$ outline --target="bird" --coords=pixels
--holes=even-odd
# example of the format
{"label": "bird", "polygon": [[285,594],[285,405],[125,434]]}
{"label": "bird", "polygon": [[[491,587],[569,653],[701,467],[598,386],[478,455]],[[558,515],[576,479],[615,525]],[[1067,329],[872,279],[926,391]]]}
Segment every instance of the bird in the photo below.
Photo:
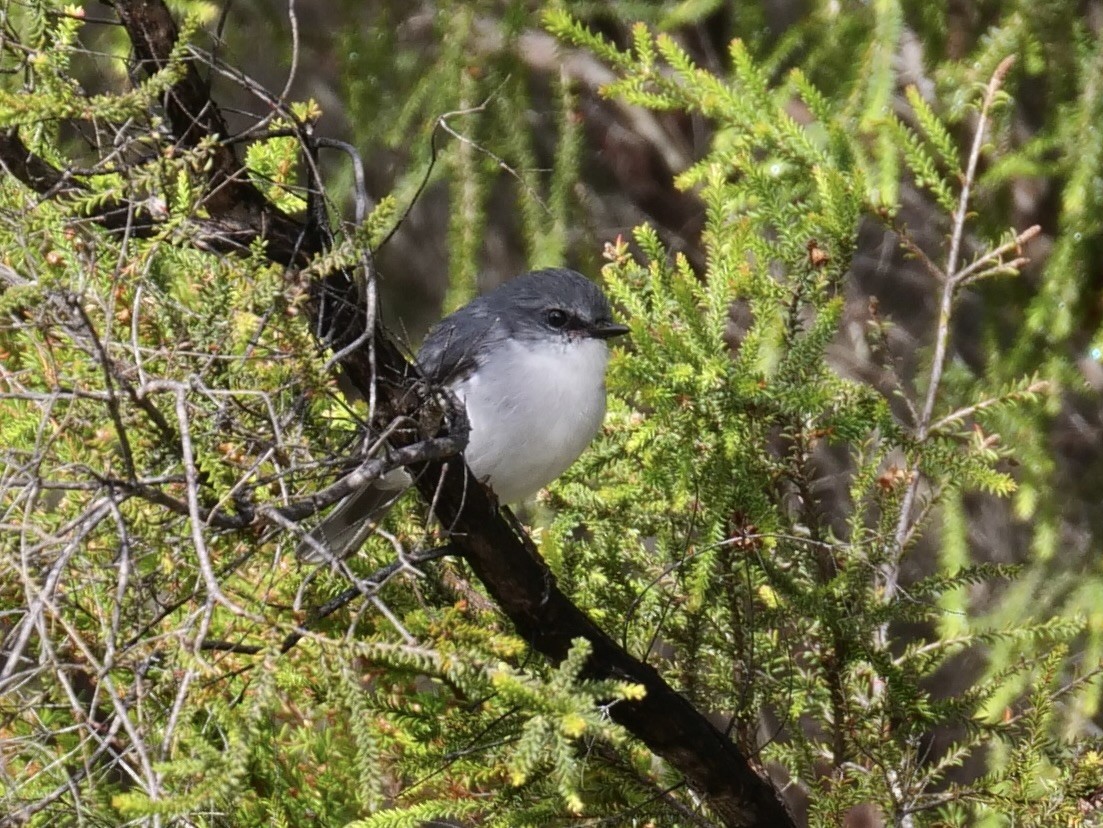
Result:
{"label": "bird", "polygon": [[[610,302],[599,286],[582,274],[566,268],[544,268],[516,276],[451,313],[430,329],[415,359],[428,383],[447,389],[465,409],[470,430],[463,458],[476,479],[490,488],[501,504],[526,501],[562,474],[582,454],[601,428],[606,408],[605,379],[610,340],[628,333],[630,328],[614,320]],[[314,563],[343,558],[357,551],[387,508],[413,483],[405,470],[396,470],[347,497],[297,546],[300,560]]]}

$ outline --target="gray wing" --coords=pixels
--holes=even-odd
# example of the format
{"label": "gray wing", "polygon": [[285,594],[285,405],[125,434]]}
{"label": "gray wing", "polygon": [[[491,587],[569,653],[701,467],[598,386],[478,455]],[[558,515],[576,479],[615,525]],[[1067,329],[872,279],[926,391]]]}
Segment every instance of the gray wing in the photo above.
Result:
{"label": "gray wing", "polygon": [[424,375],[430,382],[440,385],[447,384],[472,372],[480,362],[480,355],[486,347],[491,347],[509,335],[494,310],[479,298],[442,320],[430,330],[418,354],[417,361]]}
{"label": "gray wing", "polygon": [[[401,469],[397,469],[346,498],[297,545],[297,557],[306,563],[322,563],[332,559],[341,559],[356,552],[394,502],[412,484],[409,475]],[[476,299],[460,310],[447,317],[430,330],[418,355],[418,363],[427,380],[438,385],[445,385],[468,374],[477,367],[481,350],[508,336],[508,332],[500,321],[498,313],[484,299]]]}
{"label": "gray wing", "polygon": [[411,484],[410,476],[403,469],[396,469],[378,480],[373,481],[347,497],[297,545],[297,558],[305,563],[325,563],[332,559],[340,560],[358,551],[397,498],[402,495]]}

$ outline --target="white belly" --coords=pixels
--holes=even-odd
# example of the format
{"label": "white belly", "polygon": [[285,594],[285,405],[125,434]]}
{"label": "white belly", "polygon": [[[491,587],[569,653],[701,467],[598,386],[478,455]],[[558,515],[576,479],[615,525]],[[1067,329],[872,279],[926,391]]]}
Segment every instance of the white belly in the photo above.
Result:
{"label": "white belly", "polygon": [[594,339],[564,340],[535,348],[529,343],[512,343],[508,352],[481,366],[475,375],[456,383],[452,390],[465,405],[472,430],[464,457],[476,478],[489,484],[503,504],[527,499],[556,478],[580,456],[600,428],[605,412],[604,376],[608,353],[605,342]]}

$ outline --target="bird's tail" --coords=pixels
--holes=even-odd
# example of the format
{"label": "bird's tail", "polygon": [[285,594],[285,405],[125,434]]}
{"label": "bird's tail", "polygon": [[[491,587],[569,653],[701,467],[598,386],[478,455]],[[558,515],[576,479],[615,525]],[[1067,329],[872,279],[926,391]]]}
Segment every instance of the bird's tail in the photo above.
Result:
{"label": "bird's tail", "polygon": [[398,469],[371,483],[343,500],[322,522],[308,533],[299,543],[296,550],[299,560],[305,563],[323,563],[345,558],[358,550],[396,500],[411,484],[410,477],[404,470]]}

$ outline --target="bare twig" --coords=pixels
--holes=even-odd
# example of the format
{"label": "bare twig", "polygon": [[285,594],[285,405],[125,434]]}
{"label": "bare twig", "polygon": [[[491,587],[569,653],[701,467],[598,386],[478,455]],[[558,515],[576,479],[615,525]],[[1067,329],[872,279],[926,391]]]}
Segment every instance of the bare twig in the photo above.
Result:
{"label": "bare twig", "polygon": [[[552,211],[538,193],[531,187],[522,174],[501,157],[486,147],[453,128],[449,122],[450,118],[484,113],[498,93],[497,89],[479,105],[445,113],[437,117],[436,126],[465,146],[486,156],[495,162],[500,169],[516,179],[526,193],[546,214],[551,215]],[[508,82],[507,78],[502,85]]]}
{"label": "bare twig", "polygon": [[[929,432],[934,433],[940,431],[950,424],[962,421],[980,411],[1007,401],[1009,397],[1005,396],[985,400],[959,409],[941,418],[930,426]],[[1009,398],[1023,397],[1043,393],[1051,388],[1051,383],[1043,380],[1032,383],[1025,388],[1015,391]]]}
{"label": "bare twig", "polygon": [[[1003,253],[1020,245],[1038,232],[1038,228],[1031,228],[1018,235],[1014,241],[993,250],[971,265],[959,270],[958,264],[973,184],[986,132],[989,113],[1006,75],[1014,62],[1014,56],[1009,56],[1000,63],[989,82],[983,100],[956,210],[953,215],[950,247],[944,272],[935,339],[935,348],[924,401],[916,427],[916,440],[921,444],[930,434],[933,415],[948,357],[951,317],[956,293],[964,281],[986,264],[997,261]],[[920,471],[916,467],[912,472],[903,499],[894,537],[896,560],[882,568],[885,601],[891,600],[896,593],[898,582],[898,561],[912,525],[912,512],[921,482]]]}
{"label": "bare twig", "polygon": [[205,522],[201,515],[198,501],[199,479],[191,437],[190,420],[187,408],[186,389],[182,386],[177,386],[175,396],[175,407],[181,442],[181,451],[185,474],[188,514],[192,531],[192,539],[202,575],[209,597],[237,615],[248,615],[247,611],[225,596],[216,577],[207,547],[204,529]]}
{"label": "bare twig", "polygon": [[1025,257],[1019,256],[1009,262],[1003,262],[1002,258],[1005,253],[1012,251],[1019,252],[1024,244],[1037,236],[1041,231],[1040,225],[1033,225],[1015,236],[1012,240],[1001,245],[983,255],[974,262],[961,270],[954,277],[960,287],[983,276],[990,267],[1013,269],[1019,265],[1028,261]]}

